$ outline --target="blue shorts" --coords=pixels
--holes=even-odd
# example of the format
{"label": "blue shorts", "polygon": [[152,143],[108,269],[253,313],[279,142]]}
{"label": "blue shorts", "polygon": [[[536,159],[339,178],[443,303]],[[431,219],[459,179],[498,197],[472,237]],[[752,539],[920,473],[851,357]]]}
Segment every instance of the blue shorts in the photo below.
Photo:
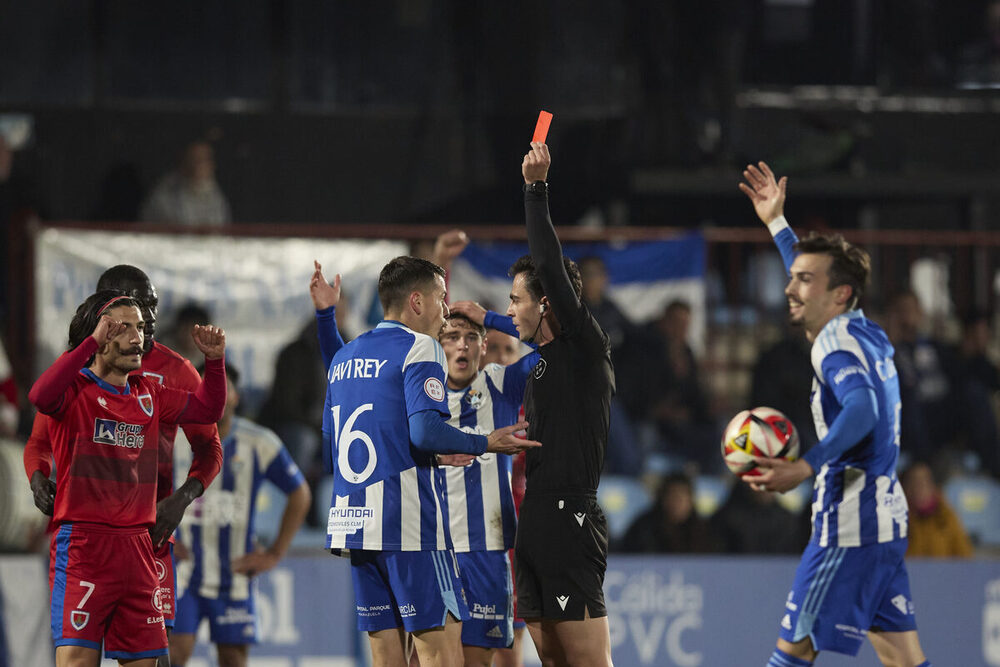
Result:
{"label": "blue shorts", "polygon": [[260,635],[256,611],[254,587],[252,584],[248,599],[234,600],[224,596],[217,598],[210,598],[199,595],[189,587],[177,602],[177,609],[173,632],[179,634],[195,634],[201,622],[205,617],[209,620],[210,638],[213,643],[239,645],[256,644]]}
{"label": "blue shorts", "polygon": [[820,547],[811,542],[805,549],[786,603],[786,612],[781,622],[780,638],[793,643],[809,636],[816,651],[828,650],[855,656],[870,629],[897,632],[916,630],[916,624],[907,571],[903,559],[907,544],[906,539],[888,543],[846,548]]}
{"label": "blue shorts", "polygon": [[443,626],[449,613],[462,622],[469,619],[468,609],[454,553],[450,550],[436,551],[365,551],[352,549],[350,553],[359,631],[371,632],[400,627],[412,632]]}
{"label": "blue shorts", "polygon": [[462,624],[462,644],[490,648],[506,648],[511,646],[513,641],[513,600],[512,581],[509,562],[506,551],[475,551],[464,553],[456,553],[460,574],[468,605],[470,618]]}

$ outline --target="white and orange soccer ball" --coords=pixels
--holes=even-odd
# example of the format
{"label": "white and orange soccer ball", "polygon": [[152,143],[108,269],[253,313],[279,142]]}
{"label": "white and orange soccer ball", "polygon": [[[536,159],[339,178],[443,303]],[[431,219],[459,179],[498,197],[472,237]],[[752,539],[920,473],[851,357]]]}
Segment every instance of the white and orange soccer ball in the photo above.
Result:
{"label": "white and orange soccer ball", "polygon": [[760,475],[753,457],[782,458],[795,461],[799,453],[799,436],[793,423],[780,411],[766,407],[758,407],[751,410],[745,410],[736,415],[728,424],[722,437],[721,448],[725,463],[735,475]]}

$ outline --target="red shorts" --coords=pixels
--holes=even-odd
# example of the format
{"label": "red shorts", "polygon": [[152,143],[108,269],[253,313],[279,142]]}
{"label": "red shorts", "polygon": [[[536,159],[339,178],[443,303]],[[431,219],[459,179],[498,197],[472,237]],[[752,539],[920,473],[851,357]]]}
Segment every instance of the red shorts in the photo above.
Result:
{"label": "red shorts", "polygon": [[173,542],[169,541],[153,552],[155,571],[157,575],[160,589],[160,598],[162,606],[162,614],[167,628],[172,628],[174,624],[176,605],[175,595],[176,587],[176,575],[173,556]]}
{"label": "red shorts", "polygon": [[106,658],[128,660],[159,656],[167,654],[167,642],[159,585],[149,533],[146,529],[122,529],[94,524],[67,524],[60,526],[52,542],[50,564],[52,632],[55,646],[82,646],[99,650],[103,639]]}

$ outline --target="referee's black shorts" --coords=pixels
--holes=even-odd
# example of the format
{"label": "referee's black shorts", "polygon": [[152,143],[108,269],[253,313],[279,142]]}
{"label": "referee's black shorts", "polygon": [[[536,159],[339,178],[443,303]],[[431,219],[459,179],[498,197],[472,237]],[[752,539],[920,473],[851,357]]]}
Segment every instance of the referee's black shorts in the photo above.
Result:
{"label": "referee's black shorts", "polygon": [[529,491],[521,504],[514,553],[518,616],[525,619],[568,620],[582,620],[586,617],[599,618],[607,615],[603,592],[603,584],[607,565],[608,533],[606,518],[593,495],[539,494],[532,496]]}

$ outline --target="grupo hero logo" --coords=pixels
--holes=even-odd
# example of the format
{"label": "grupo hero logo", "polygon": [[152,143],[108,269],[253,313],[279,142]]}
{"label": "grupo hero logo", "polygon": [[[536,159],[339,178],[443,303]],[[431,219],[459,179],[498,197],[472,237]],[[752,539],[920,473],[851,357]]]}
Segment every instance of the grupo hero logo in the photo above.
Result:
{"label": "grupo hero logo", "polygon": [[93,442],[132,449],[142,448],[144,444],[143,426],[111,420],[96,418],[94,427]]}

